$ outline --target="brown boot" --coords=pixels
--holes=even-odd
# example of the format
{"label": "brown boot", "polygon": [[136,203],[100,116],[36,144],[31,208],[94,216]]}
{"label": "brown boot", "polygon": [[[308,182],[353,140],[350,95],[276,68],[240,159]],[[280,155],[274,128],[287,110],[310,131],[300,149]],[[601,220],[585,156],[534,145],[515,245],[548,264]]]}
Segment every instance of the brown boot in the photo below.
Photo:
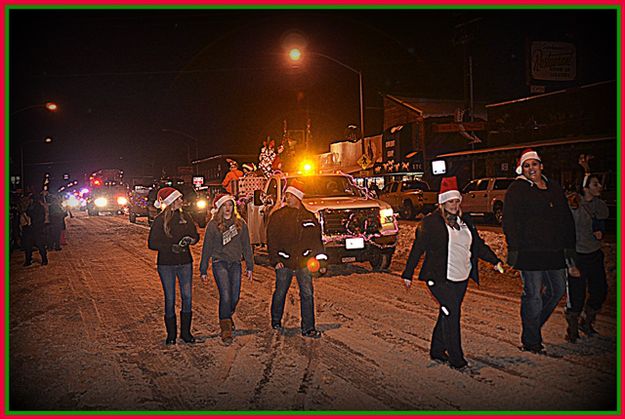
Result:
{"label": "brown boot", "polygon": [[579,330],[578,332],[579,317],[580,313],[571,311],[567,311],[565,315],[567,323],[567,330],[565,339],[569,342],[574,343],[579,339]]}
{"label": "brown boot", "polygon": [[232,338],[232,323],[231,319],[220,319],[221,338],[224,344],[228,345],[232,343],[233,339]]}

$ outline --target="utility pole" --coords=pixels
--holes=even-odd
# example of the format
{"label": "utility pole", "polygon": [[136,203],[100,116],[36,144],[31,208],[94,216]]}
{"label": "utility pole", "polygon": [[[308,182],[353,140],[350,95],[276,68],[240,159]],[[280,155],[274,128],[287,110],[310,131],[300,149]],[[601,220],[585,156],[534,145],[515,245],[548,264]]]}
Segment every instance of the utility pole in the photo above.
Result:
{"label": "utility pole", "polygon": [[[474,121],[474,100],[473,77],[473,70],[472,53],[470,50],[470,45],[475,37],[475,25],[483,18],[477,17],[455,25],[454,40],[453,38],[454,45],[462,45],[462,50],[464,63],[463,68],[464,89],[465,111],[469,111],[469,120]],[[473,157],[471,163],[471,178],[475,179],[475,162]],[[475,146],[472,141],[471,147],[473,151]]]}

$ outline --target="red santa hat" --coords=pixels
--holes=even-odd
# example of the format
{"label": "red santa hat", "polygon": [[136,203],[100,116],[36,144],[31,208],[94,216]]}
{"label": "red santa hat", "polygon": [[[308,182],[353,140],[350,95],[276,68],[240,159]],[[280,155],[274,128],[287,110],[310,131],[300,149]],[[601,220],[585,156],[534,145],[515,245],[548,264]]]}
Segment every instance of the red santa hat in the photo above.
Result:
{"label": "red santa hat", "polygon": [[182,198],[182,193],[176,189],[171,187],[164,187],[159,190],[157,194],[157,199],[154,204],[155,207],[164,209],[166,207],[170,205],[179,198]]}
{"label": "red santa hat", "polygon": [[522,173],[522,166],[525,161],[530,159],[534,159],[540,161],[538,162],[542,162],[537,152],[532,149],[528,148],[523,151],[517,163],[516,172],[519,175],[523,174]]}
{"label": "red santa hat", "polygon": [[234,197],[234,196],[227,194],[222,193],[216,195],[214,200],[213,207],[211,210],[212,215],[215,215],[226,202],[231,201],[232,201],[233,205],[236,206],[236,201]]}
{"label": "red santa hat", "polygon": [[458,199],[462,200],[462,196],[458,189],[456,176],[451,177],[446,177],[442,178],[441,184],[440,191],[438,195],[438,201],[441,205],[450,200],[454,199]]}
{"label": "red santa hat", "polygon": [[299,200],[303,200],[304,196],[303,188],[303,184],[301,182],[294,180],[291,184],[291,185],[286,188],[285,193],[290,193],[297,197]]}

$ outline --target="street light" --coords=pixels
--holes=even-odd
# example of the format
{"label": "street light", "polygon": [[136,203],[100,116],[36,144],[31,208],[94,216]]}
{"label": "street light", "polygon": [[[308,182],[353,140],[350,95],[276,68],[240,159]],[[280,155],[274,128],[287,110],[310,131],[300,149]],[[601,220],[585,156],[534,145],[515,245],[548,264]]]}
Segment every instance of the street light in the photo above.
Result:
{"label": "street light", "polygon": [[[35,141],[29,141],[21,143],[20,144],[20,182],[22,186],[23,189],[25,190],[26,187],[24,175],[24,145],[31,144],[40,143],[40,139]],[[51,137],[47,137],[42,141],[47,144],[54,142],[53,141]]]}
{"label": "street light", "polygon": [[[168,132],[180,135],[181,136],[185,137],[194,141],[195,147],[195,157],[196,161],[199,157],[198,152],[198,139],[191,135],[187,133],[173,129],[163,128],[160,130],[163,132]],[[191,162],[190,150],[189,143],[187,143],[187,157],[189,162]]]}
{"label": "street light", "polygon": [[51,112],[55,112],[59,109],[58,105],[54,102],[48,102],[35,104],[21,108],[11,113],[11,117],[12,116],[30,109],[39,108],[44,108],[49,111]]}
{"label": "street light", "polygon": [[[361,138],[364,138],[364,110],[363,85],[362,72],[344,63],[337,59],[322,53],[316,52],[308,52],[308,54],[315,56],[319,56],[329,60],[357,74],[359,78],[359,106],[360,128]],[[291,48],[288,53],[289,58],[293,64],[299,64],[303,57],[302,51],[298,48]],[[364,149],[364,139],[363,142],[363,151]]]}

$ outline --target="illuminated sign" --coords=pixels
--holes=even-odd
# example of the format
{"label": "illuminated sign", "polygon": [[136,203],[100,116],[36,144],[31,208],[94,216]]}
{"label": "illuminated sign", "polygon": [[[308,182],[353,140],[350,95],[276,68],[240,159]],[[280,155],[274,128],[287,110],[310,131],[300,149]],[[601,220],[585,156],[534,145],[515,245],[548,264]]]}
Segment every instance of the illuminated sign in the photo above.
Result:
{"label": "illuminated sign", "polygon": [[204,177],[202,176],[194,176],[193,179],[193,185],[197,187],[202,186],[204,182]]}

